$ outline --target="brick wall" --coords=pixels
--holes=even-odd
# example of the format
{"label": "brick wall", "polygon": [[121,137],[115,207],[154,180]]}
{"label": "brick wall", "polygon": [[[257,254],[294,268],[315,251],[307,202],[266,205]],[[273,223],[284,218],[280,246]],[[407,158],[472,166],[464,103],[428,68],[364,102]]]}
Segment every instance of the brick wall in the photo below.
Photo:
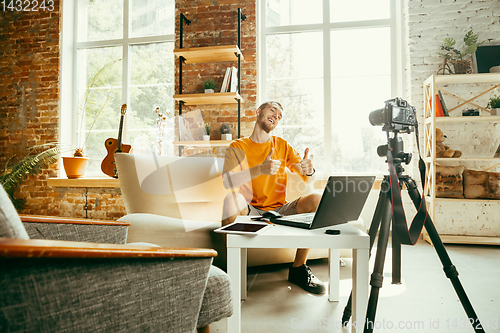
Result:
{"label": "brick wall", "polygon": [[[60,47],[61,12],[60,1],[54,1],[54,11],[27,12],[5,11],[0,12],[0,162],[1,167],[14,154],[34,145],[58,141],[59,123]],[[119,189],[89,189],[55,188],[47,187],[47,177],[57,175],[57,165],[53,164],[50,169],[24,181],[15,196],[26,199],[26,207],[22,213],[47,215],[115,219],[125,214],[124,208]]]}
{"label": "brick wall", "polygon": [[4,163],[7,156],[26,147],[48,142],[58,141],[59,69],[60,54],[59,49],[60,25],[60,12],[57,5],[53,12],[0,12],[0,117],[0,139],[2,143],[0,162]]}
{"label": "brick wall", "polygon": [[[0,12],[0,140],[2,148],[0,152],[0,165],[3,165],[10,156],[29,147],[44,143],[58,141],[59,66],[60,58],[59,40],[60,36],[60,11],[59,4],[57,1],[53,12],[22,12],[10,11]],[[55,175],[55,169],[51,168],[40,175],[29,180],[24,183],[18,196],[28,198],[28,212],[34,209],[47,210],[51,193],[47,193],[45,186],[48,174]]]}

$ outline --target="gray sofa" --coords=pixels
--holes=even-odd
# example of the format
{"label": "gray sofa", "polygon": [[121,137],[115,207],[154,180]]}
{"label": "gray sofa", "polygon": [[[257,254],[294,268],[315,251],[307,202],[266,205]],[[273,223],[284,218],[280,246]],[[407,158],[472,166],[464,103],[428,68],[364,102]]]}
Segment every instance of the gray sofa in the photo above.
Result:
{"label": "gray sofa", "polygon": [[217,255],[213,249],[192,249],[164,248],[148,244],[125,244],[129,222],[109,222],[26,216],[19,217],[2,187],[0,188],[0,285],[0,332],[192,332],[196,329],[206,329],[208,324],[233,314],[229,278],[223,271],[211,265],[213,257]]}

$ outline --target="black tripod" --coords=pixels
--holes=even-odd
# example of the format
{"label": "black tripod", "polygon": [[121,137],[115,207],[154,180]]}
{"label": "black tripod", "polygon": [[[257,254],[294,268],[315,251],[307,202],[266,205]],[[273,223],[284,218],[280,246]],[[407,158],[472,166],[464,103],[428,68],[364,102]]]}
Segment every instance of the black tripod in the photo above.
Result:
{"label": "black tripod", "polygon": [[[393,201],[394,196],[400,196],[399,191],[394,191],[394,184],[391,184],[391,176],[385,175],[383,181],[378,201],[369,231],[370,241],[370,255],[378,230],[379,232],[377,249],[373,271],[370,282],[371,288],[364,327],[364,333],[373,331],[379,291],[382,286],[384,264],[390,229],[391,221],[393,226],[392,238],[393,258],[393,268],[392,283],[401,283],[401,245],[393,215],[393,210],[398,208]],[[450,280],[473,327],[476,332],[485,332],[474,310],[458,277],[458,272],[450,259],[435,227],[425,208],[423,214],[425,228],[441,261],[446,275]],[[402,175],[403,169],[401,162],[409,163],[411,155],[402,153],[402,140],[396,136],[388,144],[391,151],[396,152],[393,162],[395,173],[392,178],[392,182],[397,181],[400,190],[405,185],[412,201],[419,213],[421,204],[425,205],[421,198],[414,180],[406,175]],[[342,322],[347,326],[351,313],[352,293],[343,312]],[[389,151],[388,162],[392,163],[392,155]]]}

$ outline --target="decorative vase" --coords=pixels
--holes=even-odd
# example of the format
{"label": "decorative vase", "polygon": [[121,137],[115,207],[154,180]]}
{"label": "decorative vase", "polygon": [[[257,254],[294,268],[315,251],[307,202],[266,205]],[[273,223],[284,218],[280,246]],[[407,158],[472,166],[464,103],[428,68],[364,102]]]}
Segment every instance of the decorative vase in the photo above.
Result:
{"label": "decorative vase", "polygon": [[500,108],[492,108],[491,111],[490,115],[494,116],[499,115],[500,115]]}
{"label": "decorative vase", "polygon": [[210,135],[203,135],[203,140],[205,141],[209,141],[210,139]]}
{"label": "decorative vase", "polygon": [[214,90],[212,89],[205,89],[204,92],[207,93],[214,93]]}
{"label": "decorative vase", "polygon": [[453,63],[454,71],[455,74],[467,74],[472,73],[472,71],[471,60],[453,60],[452,63]]}
{"label": "decorative vase", "polygon": [[221,137],[222,140],[232,140],[232,134],[222,134]]}
{"label": "decorative vase", "polygon": [[89,158],[85,157],[62,157],[63,161],[63,165],[67,176],[70,179],[76,179],[81,178],[84,176],[87,166]]}

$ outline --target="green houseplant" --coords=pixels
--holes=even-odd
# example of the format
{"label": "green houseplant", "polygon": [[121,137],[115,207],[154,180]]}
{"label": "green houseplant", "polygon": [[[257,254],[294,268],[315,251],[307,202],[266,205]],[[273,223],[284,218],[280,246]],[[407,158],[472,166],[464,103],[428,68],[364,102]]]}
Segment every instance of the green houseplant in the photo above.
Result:
{"label": "green houseplant", "polygon": [[499,115],[500,113],[499,111],[500,107],[500,95],[496,95],[496,94],[491,97],[490,98],[488,104],[488,108],[492,109],[491,110],[491,115]]}
{"label": "green houseplant", "polygon": [[207,123],[204,125],[205,129],[205,133],[207,134],[203,135],[203,140],[208,141],[210,140],[211,126],[211,125]]}
{"label": "green houseplant", "polygon": [[203,86],[205,90],[205,93],[214,93],[215,87],[216,89],[216,85],[214,81],[215,80],[209,79],[203,82]]}
{"label": "green houseplant", "polygon": [[[472,72],[471,60],[466,58],[470,55],[476,52],[478,46],[485,42],[484,41],[478,42],[478,35],[473,33],[472,29],[466,33],[463,39],[464,44],[465,48],[461,51],[456,47],[457,41],[453,38],[444,38],[443,43],[440,48],[445,52],[438,52],[439,55],[444,58],[444,64],[448,61],[453,64],[455,74],[464,74]],[[444,70],[445,64],[442,69]]]}
{"label": "green houseplant", "polygon": [[9,196],[15,207],[19,212],[24,207],[25,199],[14,197],[14,193],[22,181],[27,177],[38,174],[44,169],[57,161],[60,154],[60,145],[53,143],[49,143],[30,147],[10,157],[5,164],[2,170],[0,170],[0,183],[4,188],[6,192]]}

